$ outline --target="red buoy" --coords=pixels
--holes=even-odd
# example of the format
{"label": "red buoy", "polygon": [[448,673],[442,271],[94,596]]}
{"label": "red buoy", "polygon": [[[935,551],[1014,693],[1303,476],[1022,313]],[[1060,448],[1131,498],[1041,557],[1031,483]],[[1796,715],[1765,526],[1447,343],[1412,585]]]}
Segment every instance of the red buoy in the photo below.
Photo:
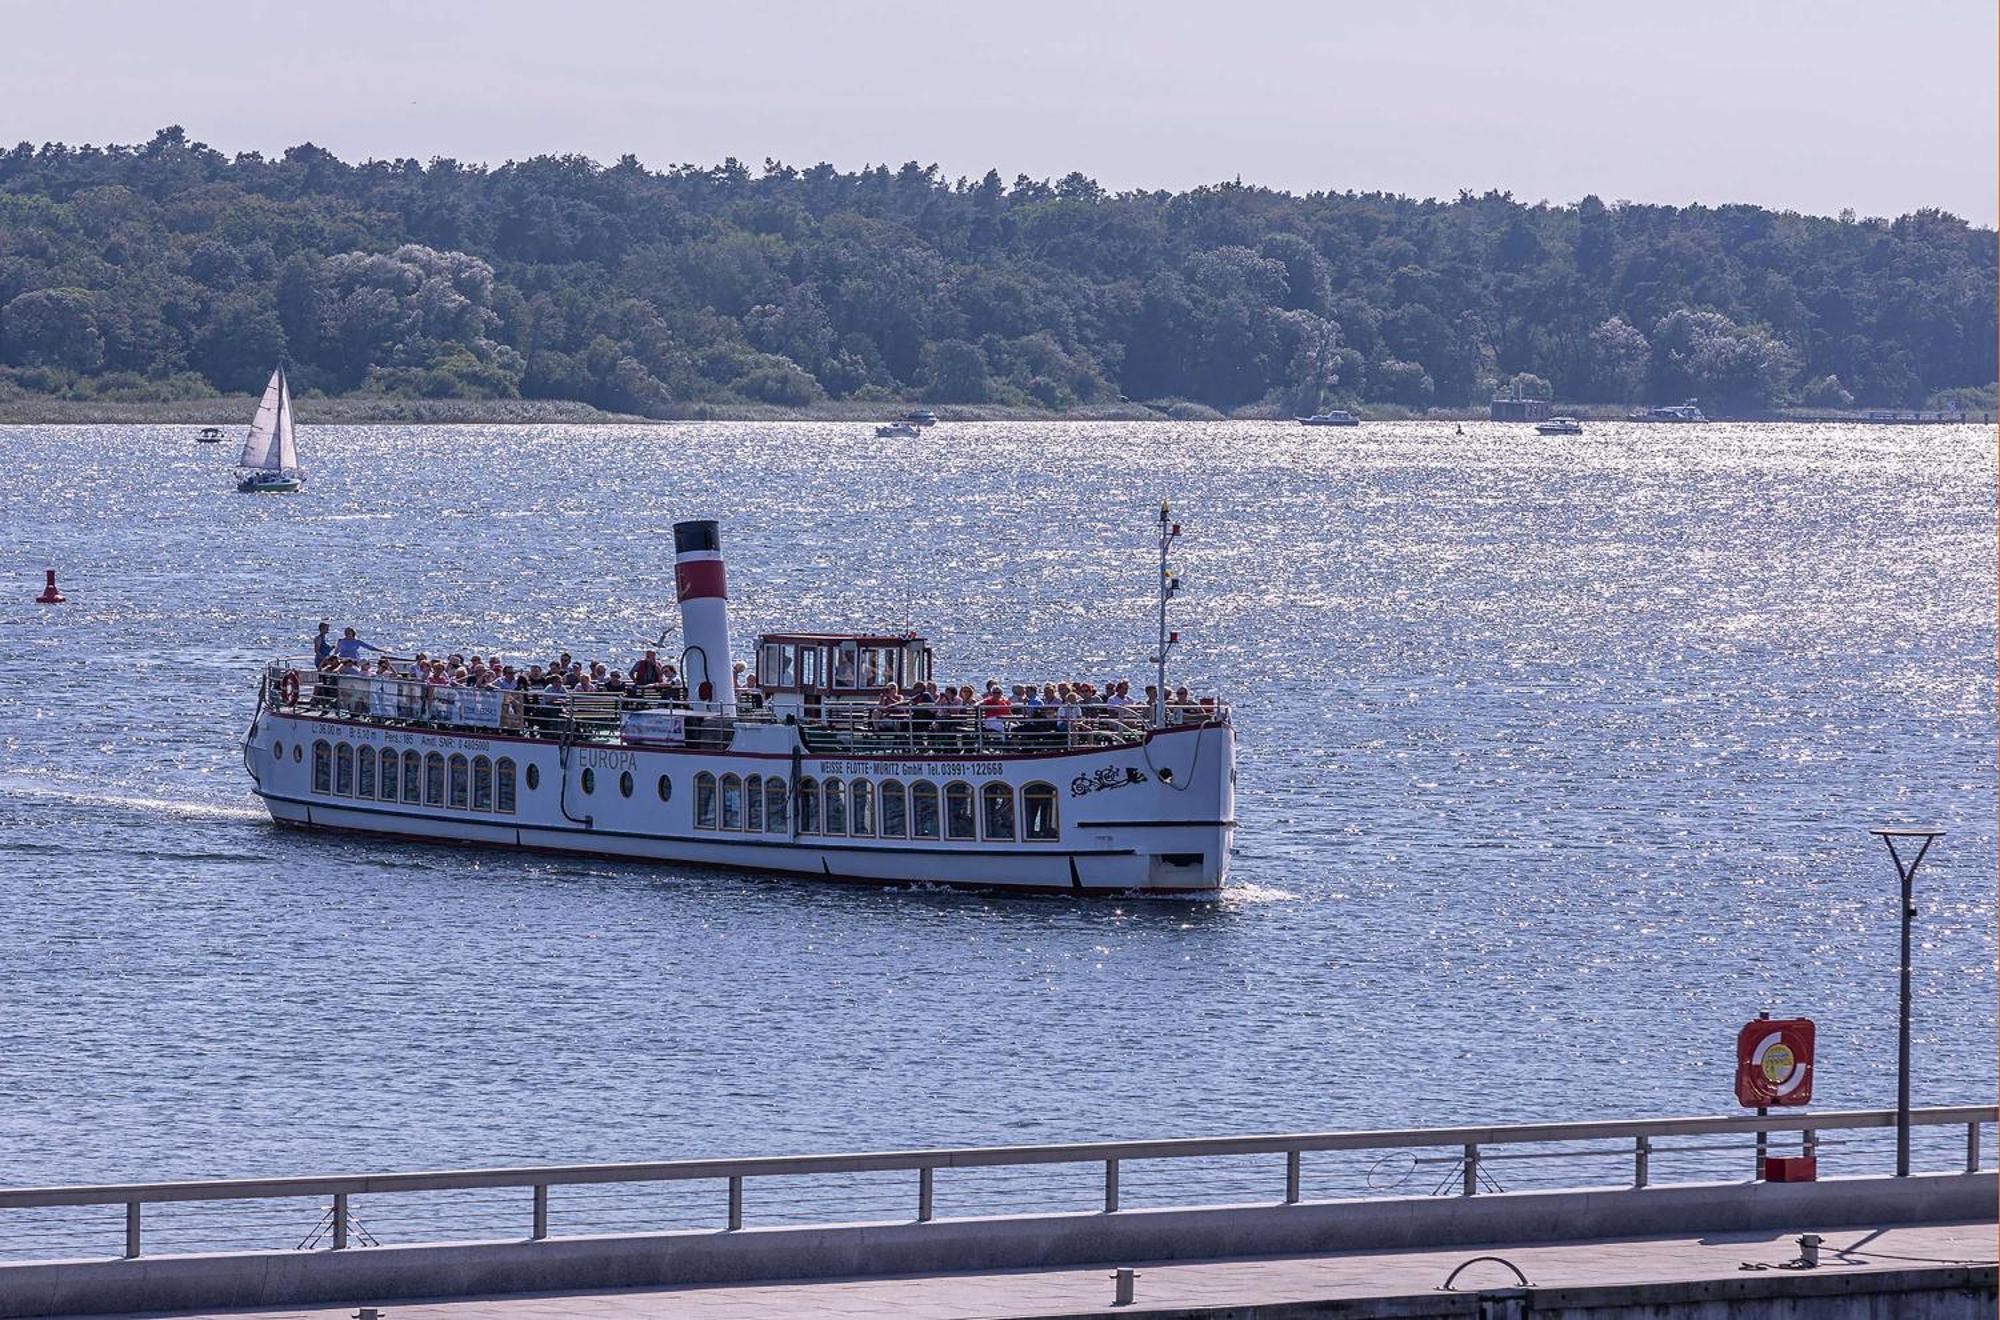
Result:
{"label": "red buoy", "polygon": [[36,604],[52,605],[65,603],[65,598],[56,585],[56,574],[54,568],[48,568],[46,572],[46,584],[44,590],[36,598]]}

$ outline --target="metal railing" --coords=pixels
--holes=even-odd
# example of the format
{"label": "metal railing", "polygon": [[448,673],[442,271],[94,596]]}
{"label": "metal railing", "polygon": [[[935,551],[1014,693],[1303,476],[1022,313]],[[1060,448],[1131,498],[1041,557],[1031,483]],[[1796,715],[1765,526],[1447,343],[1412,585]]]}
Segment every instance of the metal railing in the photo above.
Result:
{"label": "metal railing", "polygon": [[[266,706],[294,713],[330,714],[396,726],[495,732],[581,741],[608,741],[622,738],[627,716],[641,713],[684,717],[689,722],[686,743],[725,748],[736,724],[772,724],[780,718],[770,703],[754,693],[738,693],[738,713],[729,717],[708,712],[677,689],[661,695],[626,692],[553,693],[535,690],[464,689],[431,685],[405,674],[340,674],[315,671],[308,662],[286,660],[267,665],[261,684]],[[1074,721],[1059,721],[1052,713],[988,716],[968,706],[910,709],[885,713],[872,702],[832,695],[817,697],[797,722],[807,752],[816,755],[912,755],[1022,753],[1134,745],[1143,740],[1153,725],[1145,708],[1088,706]],[[1167,728],[1227,724],[1229,707],[1213,701],[1169,709]],[[287,700],[286,691],[295,682],[297,695]]]}
{"label": "metal railing", "polygon": [[[1893,1129],[1897,1112],[1891,1109],[1756,1116],[1701,1117],[1378,1131],[1355,1131],[1004,1147],[951,1148],[887,1152],[231,1180],[0,1189],[0,1246],[6,1245],[11,1212],[90,1207],[123,1207],[125,1257],[142,1255],[147,1208],[192,1202],[262,1202],[310,1199],[317,1222],[298,1244],[344,1249],[379,1240],[359,1227],[353,1202],[362,1197],[390,1198],[499,1189],[524,1193],[511,1212],[530,1240],[548,1239],[557,1225],[551,1213],[551,1189],[614,1185],[720,1183],[724,1194],[711,1204],[709,1224],[736,1231],[745,1225],[745,1186],[753,1181],[794,1179],[794,1191],[825,1175],[914,1173],[914,1202],[904,1202],[919,1224],[936,1218],[938,1174],[1062,1165],[1093,1170],[1093,1206],[1110,1215],[1122,1210],[1122,1174],[1132,1163],[1271,1156],[1283,1162],[1260,1175],[1264,1193],[1236,1186],[1237,1198],[1290,1205],[1304,1202],[1307,1156],[1344,1152],[1446,1152],[1410,1160],[1451,1166],[1434,1192],[1471,1196],[1498,1189],[1490,1165],[1505,1160],[1619,1160],[1630,1170],[1615,1182],[1590,1184],[1641,1189],[1658,1184],[1653,1172],[1661,1159],[1701,1151],[1728,1151],[1734,1167],[1751,1174],[1752,1139],[1795,1132],[1805,1153],[1819,1152],[1829,1131]],[[1913,1124],[1929,1130],[1964,1129],[1963,1171],[1981,1171],[1982,1129],[2000,1118],[1996,1105],[1928,1107],[1912,1111]],[[1735,1142],[1686,1144],[1678,1138],[1735,1137]],[[1176,1205],[1199,1204],[1185,1199],[1186,1178],[1176,1177]],[[586,1217],[574,1227],[596,1232],[605,1226]]]}

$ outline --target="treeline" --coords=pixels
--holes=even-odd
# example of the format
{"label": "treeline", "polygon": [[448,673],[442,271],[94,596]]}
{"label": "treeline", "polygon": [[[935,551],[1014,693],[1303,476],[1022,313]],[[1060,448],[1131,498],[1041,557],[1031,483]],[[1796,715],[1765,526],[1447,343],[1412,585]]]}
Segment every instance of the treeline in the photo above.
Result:
{"label": "treeline", "polygon": [[1701,400],[1715,413],[1744,415],[1783,405],[1917,407],[1989,387],[1996,377],[1996,234],[1932,209],[1893,220],[1808,217],[1750,206],[1526,205],[1498,192],[1441,202],[1370,193],[1289,194],[1233,183],[1183,192],[1108,193],[1088,178],[947,180],[934,168],[675,167],[545,156],[492,169],[447,160],[346,163],[314,145],[227,157],[170,127],[141,147],[20,146],[0,155],[0,393],[139,400],[256,389],[281,356],[300,390],[422,398],[537,398],[671,417],[705,403],[894,399],[1068,407],[1133,399],[1295,410],[1333,404],[1468,405],[1511,383],[1576,403]]}

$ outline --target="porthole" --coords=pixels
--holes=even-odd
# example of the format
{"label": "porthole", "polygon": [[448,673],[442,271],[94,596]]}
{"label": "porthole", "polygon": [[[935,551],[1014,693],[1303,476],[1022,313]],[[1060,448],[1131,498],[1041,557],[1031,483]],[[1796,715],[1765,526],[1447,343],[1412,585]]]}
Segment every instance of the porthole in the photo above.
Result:
{"label": "porthole", "polygon": [[303,744],[294,744],[292,750],[292,758],[295,763],[301,763],[303,756]]}
{"label": "porthole", "polygon": [[273,743],[272,752],[274,760],[282,761],[285,754],[284,744],[280,741]]}
{"label": "porthole", "polygon": [[663,802],[670,801],[672,796],[672,781],[668,775],[663,774],[658,777],[656,788],[659,799]]}
{"label": "porthole", "polygon": [[531,763],[526,766],[525,773],[525,779],[526,787],[531,791],[538,789],[539,785],[539,770],[538,765]]}
{"label": "porthole", "polygon": [[629,798],[633,795],[634,788],[634,777],[630,771],[625,771],[620,774],[619,788],[622,797]]}
{"label": "porthole", "polygon": [[594,793],[595,781],[594,768],[584,768],[581,773],[580,782],[583,793],[587,795]]}

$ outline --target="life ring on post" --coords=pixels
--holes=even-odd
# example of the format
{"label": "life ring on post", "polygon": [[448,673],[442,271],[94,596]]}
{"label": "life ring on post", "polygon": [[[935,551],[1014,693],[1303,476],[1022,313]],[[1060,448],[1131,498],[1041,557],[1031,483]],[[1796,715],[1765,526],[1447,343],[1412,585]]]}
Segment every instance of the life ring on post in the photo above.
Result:
{"label": "life ring on post", "polygon": [[300,689],[300,684],[297,671],[288,669],[280,683],[280,696],[281,704],[288,706],[293,706],[297,705]]}

